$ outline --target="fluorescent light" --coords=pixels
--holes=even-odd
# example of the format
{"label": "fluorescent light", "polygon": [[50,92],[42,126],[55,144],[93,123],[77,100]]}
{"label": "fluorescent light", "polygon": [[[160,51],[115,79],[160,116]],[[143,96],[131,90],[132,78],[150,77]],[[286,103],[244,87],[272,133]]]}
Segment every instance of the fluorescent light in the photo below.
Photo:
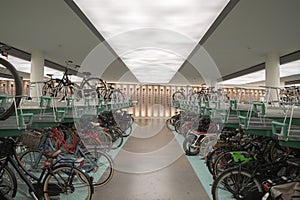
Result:
{"label": "fluorescent light", "polygon": [[[185,60],[229,1],[229,0],[208,1],[206,0],[188,0],[184,1],[180,0],[127,0],[119,1],[97,0],[75,0],[76,3],[102,35],[140,82],[150,81],[153,83],[168,83]],[[151,51],[150,57],[156,57],[157,60],[162,59],[160,62],[153,62],[149,60],[149,48],[156,49]],[[162,56],[168,54],[166,59]],[[150,77],[149,70],[152,72]],[[165,52],[174,52],[169,54]],[[147,48],[148,50],[141,50]]]}

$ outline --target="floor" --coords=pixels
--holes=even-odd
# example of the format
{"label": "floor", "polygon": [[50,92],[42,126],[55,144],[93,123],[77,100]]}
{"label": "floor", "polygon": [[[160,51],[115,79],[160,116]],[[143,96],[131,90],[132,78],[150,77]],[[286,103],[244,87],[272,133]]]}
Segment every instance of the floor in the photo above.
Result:
{"label": "floor", "polygon": [[165,127],[164,119],[145,119],[141,120],[137,120],[137,125],[134,131],[123,146],[116,155],[114,159],[116,171],[112,180],[106,185],[99,188],[95,188],[94,200],[98,199],[121,200],[119,199],[130,200],[191,200],[195,199],[200,200],[205,200],[210,199],[209,194],[209,185],[212,179],[209,177],[203,162],[199,157],[186,157],[181,147],[183,138],[173,133]]}

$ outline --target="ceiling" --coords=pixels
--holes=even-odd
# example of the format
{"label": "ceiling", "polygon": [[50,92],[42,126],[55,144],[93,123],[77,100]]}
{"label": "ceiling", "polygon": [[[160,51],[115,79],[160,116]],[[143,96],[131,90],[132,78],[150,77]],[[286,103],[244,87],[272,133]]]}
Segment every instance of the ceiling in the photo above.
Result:
{"label": "ceiling", "polygon": [[[217,79],[242,75],[251,71],[264,68],[264,61],[267,54],[273,52],[277,53],[285,59],[287,55],[293,57],[289,61],[299,59],[300,41],[300,29],[298,19],[300,19],[300,0],[294,0],[283,1],[279,0],[245,0],[235,1],[231,0],[229,7],[225,8],[215,23],[206,33],[184,63],[178,70],[170,83],[183,84],[197,84],[213,82]],[[59,68],[64,65],[66,60],[71,60],[78,64],[85,63],[80,70],[91,69],[105,80],[112,81],[137,82],[137,80],[109,44],[105,42],[102,36],[71,0],[55,0],[51,1],[41,0],[28,0],[24,1],[10,0],[1,4],[0,11],[0,22],[1,26],[0,37],[0,42],[13,46],[16,50],[15,54],[20,57],[28,58],[33,51],[41,51],[47,61],[46,65]],[[98,57],[109,67],[96,66],[94,62],[85,62],[87,55],[93,54],[94,49],[101,53]]]}

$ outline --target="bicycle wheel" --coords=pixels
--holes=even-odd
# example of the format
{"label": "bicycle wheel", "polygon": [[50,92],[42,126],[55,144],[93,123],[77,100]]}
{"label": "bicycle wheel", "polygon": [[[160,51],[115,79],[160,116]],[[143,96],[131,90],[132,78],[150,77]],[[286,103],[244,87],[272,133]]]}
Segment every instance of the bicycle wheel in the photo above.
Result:
{"label": "bicycle wheel", "polygon": [[171,131],[174,131],[174,128],[171,122],[171,118],[170,118],[166,120],[165,124],[167,128]]}
{"label": "bicycle wheel", "polygon": [[213,176],[216,177],[225,170],[232,167],[236,166],[236,163],[235,163],[232,155],[231,152],[225,152],[219,155],[214,164],[213,171]]}
{"label": "bicycle wheel", "polygon": [[214,200],[233,199],[261,199],[262,197],[263,192],[262,191],[261,182],[249,172],[245,170],[241,169],[229,169],[220,174],[219,176],[213,183],[211,191],[212,192],[212,196]]}
{"label": "bicycle wheel", "polygon": [[206,165],[208,168],[209,172],[213,175],[213,170],[214,164],[219,155],[223,153],[223,148],[217,148],[207,154],[206,159]]}
{"label": "bicycle wheel", "polygon": [[217,136],[215,135],[211,135],[207,136],[209,135],[205,136],[202,140],[200,144],[200,155],[202,156],[206,156],[207,154],[205,153],[207,149],[208,145],[214,144],[210,142],[216,141],[215,142],[217,141]]}
{"label": "bicycle wheel", "polygon": [[210,141],[207,145],[206,144],[204,149],[203,152],[203,157],[205,157],[206,158],[208,154],[214,150],[214,147],[217,142],[217,140],[214,140]]}
{"label": "bicycle wheel", "polygon": [[112,140],[111,136],[104,131],[96,129],[94,133],[86,133],[80,134],[80,138],[84,145],[87,149],[94,148],[101,150],[105,152],[109,152],[111,150],[112,146]]}
{"label": "bicycle wheel", "polygon": [[185,151],[186,155],[193,155],[193,156],[198,154],[200,150],[199,147],[199,142],[195,140],[197,140],[197,138],[200,142],[200,138],[199,140],[195,135],[188,135],[183,142],[183,150]]}
{"label": "bicycle wheel", "polygon": [[125,122],[121,122],[118,124],[120,128],[122,131],[123,138],[124,137],[128,137],[132,132],[132,127],[129,122],[123,121]]}
{"label": "bicycle wheel", "polygon": [[[2,166],[0,166],[0,200],[2,200],[1,195],[7,195],[11,197],[15,197],[17,190],[17,180],[15,175],[11,169],[8,166],[4,165]],[[7,198],[2,198],[5,199]]]}
{"label": "bicycle wheel", "polygon": [[84,172],[78,168],[65,164],[62,164],[49,171],[49,172],[45,177],[43,184],[44,198],[47,200],[54,199],[58,199],[62,200],[67,199],[69,200],[72,199],[76,200],[81,199],[89,200],[92,198],[93,188],[90,177]]}
{"label": "bicycle wheel", "polygon": [[93,185],[96,186],[102,186],[106,184],[112,179],[114,172],[114,167],[112,158],[107,154],[97,149],[88,149],[85,153],[86,156],[94,162],[97,166],[97,170],[92,171],[88,174],[92,177],[93,177]]}
{"label": "bicycle wheel", "polygon": [[120,128],[114,127],[110,127],[109,130],[109,134],[111,135],[113,144],[112,147],[112,149],[116,149],[122,145],[123,141],[123,134],[121,130],[118,129]]}
{"label": "bicycle wheel", "polygon": [[118,89],[116,89],[111,92],[113,93],[110,93],[108,98],[112,101],[115,102],[124,102],[125,100],[125,95]]}
{"label": "bicycle wheel", "polygon": [[102,97],[103,98],[105,97],[101,95],[104,94],[106,94],[107,90],[106,84],[105,84],[103,80],[99,78],[95,78],[91,77],[92,78],[89,78],[81,84],[80,88],[84,90],[84,91],[89,93],[89,91],[96,91],[98,95],[98,98]]}
{"label": "bicycle wheel", "polygon": [[[6,98],[6,96],[16,96],[15,101],[16,107],[18,107],[21,100],[22,90],[22,83],[17,71],[16,70],[14,66],[10,63],[2,58],[0,58],[0,78],[11,79],[15,82],[9,86],[14,86],[12,87],[8,87],[5,85],[3,86],[7,88],[2,88],[0,86],[0,95],[3,96],[0,106],[0,120],[5,120],[15,112],[15,108],[14,101],[9,98]],[[6,89],[8,88],[12,88],[10,89]]]}
{"label": "bicycle wheel", "polygon": [[37,150],[34,150],[30,149],[21,154],[21,155],[19,159],[20,160],[22,165],[27,171],[36,172],[41,172],[45,161],[48,159]]}
{"label": "bicycle wheel", "polygon": [[183,92],[177,91],[174,93],[173,93],[172,97],[173,101],[185,100],[185,96]]}

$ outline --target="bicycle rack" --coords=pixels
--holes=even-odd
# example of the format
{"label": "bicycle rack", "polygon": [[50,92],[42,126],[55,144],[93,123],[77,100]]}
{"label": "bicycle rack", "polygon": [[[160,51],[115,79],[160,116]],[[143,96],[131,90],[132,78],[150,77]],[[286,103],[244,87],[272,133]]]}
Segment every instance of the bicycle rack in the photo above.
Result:
{"label": "bicycle rack", "polygon": [[12,99],[15,109],[15,114],[9,117],[8,119],[0,121],[0,133],[1,131],[0,137],[17,136],[18,136],[25,133],[26,129],[32,124],[33,120],[33,113],[24,113],[23,114],[22,109],[16,107],[15,97],[11,97],[6,95],[1,95],[2,103],[1,101],[1,106],[5,106],[9,98],[13,98]]}
{"label": "bicycle rack", "polygon": [[300,110],[295,110],[295,104],[290,105],[290,115],[288,119],[288,113],[287,111],[286,116],[283,122],[279,122],[275,121],[272,122],[272,133],[277,136],[279,140],[279,144],[283,146],[291,147],[300,149],[300,124],[298,120],[294,120],[295,114],[299,119],[300,115]]}

